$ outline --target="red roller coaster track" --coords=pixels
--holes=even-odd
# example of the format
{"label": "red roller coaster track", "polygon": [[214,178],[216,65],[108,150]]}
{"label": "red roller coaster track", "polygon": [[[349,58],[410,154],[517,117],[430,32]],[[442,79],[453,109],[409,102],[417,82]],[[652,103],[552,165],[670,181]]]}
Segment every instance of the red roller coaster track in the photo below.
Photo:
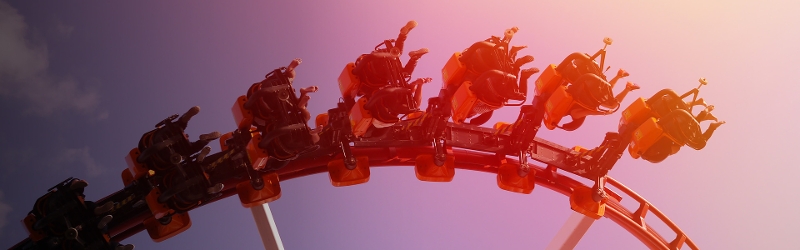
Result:
{"label": "red roller coaster track", "polygon": [[[648,247],[652,249],[681,249],[684,244],[693,249],[699,249],[685,233],[654,206],[646,200],[624,185],[609,177],[607,181],[607,188],[612,187],[638,202],[639,206],[635,212],[624,207],[620,202],[624,198],[611,189],[606,190],[609,195],[605,216],[632,234]],[[414,166],[414,158],[420,151],[427,152],[431,148],[405,147],[397,148],[354,148],[353,153],[357,155],[370,155],[370,167]],[[569,197],[576,187],[586,187],[584,184],[567,176],[558,173],[557,168],[553,167],[545,167],[529,164],[535,171],[536,184],[547,188]],[[455,160],[455,168],[497,174],[497,156],[490,154],[467,150],[461,150],[455,149],[453,153]],[[322,158],[306,160],[299,160],[277,171],[281,181],[328,172],[327,166],[328,160]],[[670,241],[664,238],[654,229],[645,223],[644,219],[648,212],[653,213],[675,233],[676,237]],[[130,225],[129,229],[118,233],[112,239],[120,241],[144,230],[141,220],[134,225]],[[236,189],[227,189],[219,200],[236,194]],[[508,160],[517,163],[513,158]]]}
{"label": "red roller coaster track", "polygon": [[[635,236],[643,243],[651,249],[681,249],[685,243],[690,249],[699,249],[689,237],[665,215],[645,199],[621,183],[610,177],[607,180],[607,187],[613,187],[636,201],[640,205],[635,212],[624,207],[620,202],[624,198],[613,192],[615,190],[606,190],[610,195],[607,205],[605,216],[610,219]],[[387,148],[385,149],[353,149],[356,155],[370,155],[370,166],[374,167],[401,166],[414,166],[414,158],[420,150],[413,148]],[[575,187],[586,185],[559,173],[555,167],[545,167],[529,164],[536,172],[536,184],[547,188],[570,197]],[[498,159],[495,155],[466,150],[453,150],[456,168],[496,174],[498,169],[497,163]],[[325,165],[327,161],[319,161],[299,162],[279,171],[281,181],[329,171]],[[648,212],[652,213],[668,226],[677,236],[669,242],[651,227],[645,223],[644,219]],[[507,160],[517,162],[513,158]]]}

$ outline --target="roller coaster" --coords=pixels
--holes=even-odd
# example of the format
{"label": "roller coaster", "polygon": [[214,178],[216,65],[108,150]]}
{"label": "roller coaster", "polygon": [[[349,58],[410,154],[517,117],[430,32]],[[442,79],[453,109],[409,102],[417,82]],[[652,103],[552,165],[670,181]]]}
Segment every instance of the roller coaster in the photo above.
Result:
{"label": "roller coaster", "polygon": [[[685,146],[698,150],[703,148],[715,130],[723,123],[711,114],[714,107],[698,97],[699,89],[708,82],[701,78],[699,86],[681,95],[669,89],[662,90],[648,98],[639,98],[623,109],[618,128],[609,132],[595,148],[565,147],[535,136],[541,128],[571,131],[579,129],[587,117],[617,113],[625,96],[639,87],[629,81],[624,90],[615,96],[611,93],[617,81],[630,75],[622,68],[609,81],[605,64],[606,49],[613,41],[605,37],[603,48],[592,54],[578,52],[570,54],[561,63],[548,65],[542,70],[522,66],[535,60],[531,55],[516,56],[526,46],[511,46],[511,41],[518,28],[507,29],[504,34],[474,43],[463,51],[453,53],[442,69],[442,86],[437,96],[428,99],[425,109],[421,109],[421,89],[431,78],[411,78],[414,68],[427,49],[408,52],[410,59],[404,65],[400,60],[407,35],[417,24],[413,20],[403,27],[397,39],[386,40],[345,66],[337,80],[342,97],[335,107],[315,117],[313,128],[307,124],[312,119],[306,107],[316,86],[300,88],[298,97],[293,80],[301,60],[296,58],[287,66],[273,70],[233,102],[232,111],[236,128],[228,133],[211,132],[192,142],[184,132],[191,118],[200,112],[197,106],[157,122],[154,129],[145,133],[125,158],[128,167],[121,171],[124,188],[96,201],[86,200],[83,194],[88,182],[71,177],[55,185],[39,198],[22,222],[29,236],[9,249],[102,249],[131,250],[134,245],[118,243],[133,235],[145,230],[154,241],[161,242],[185,231],[191,226],[189,211],[236,194],[244,207],[251,208],[279,199],[281,195],[280,181],[327,172],[332,185],[338,187],[361,184],[370,180],[370,167],[413,165],[418,180],[432,182],[450,182],[454,177],[456,168],[496,174],[498,187],[511,192],[529,194],[539,185],[569,196],[571,210],[593,219],[607,217],[627,230],[652,249],[699,248],[673,222],[643,198],[610,177],[608,173],[627,150],[633,158],[659,163]],[[489,120],[493,112],[507,106],[519,108],[518,118],[512,122],[499,122],[490,128],[480,126]],[[643,221],[648,213],[654,214],[677,235],[668,241]],[[639,203],[637,211],[630,211],[621,205],[622,193]],[[595,183],[589,187],[563,174],[570,173]],[[528,96],[528,78],[541,72],[534,82],[533,96]],[[219,140],[221,151],[212,154],[208,143]],[[711,122],[703,132],[700,122]]]}

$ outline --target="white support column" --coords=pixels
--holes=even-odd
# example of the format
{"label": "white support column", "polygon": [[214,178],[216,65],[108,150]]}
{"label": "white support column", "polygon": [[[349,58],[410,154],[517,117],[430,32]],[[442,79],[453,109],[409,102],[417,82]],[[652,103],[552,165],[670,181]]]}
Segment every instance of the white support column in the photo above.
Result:
{"label": "white support column", "polygon": [[574,248],[595,220],[578,212],[574,212],[569,218],[546,248],[546,250],[570,250]]}
{"label": "white support column", "polygon": [[281,240],[273,217],[270,209],[267,202],[264,205],[251,207],[251,210],[263,243],[266,250],[284,250],[284,248]]}

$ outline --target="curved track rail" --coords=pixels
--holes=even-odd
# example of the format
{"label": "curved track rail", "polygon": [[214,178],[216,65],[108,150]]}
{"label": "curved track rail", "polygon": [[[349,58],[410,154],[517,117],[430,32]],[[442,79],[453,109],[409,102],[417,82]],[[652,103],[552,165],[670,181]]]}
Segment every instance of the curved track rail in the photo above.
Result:
{"label": "curved track rail", "polygon": [[[640,203],[637,211],[632,211],[624,207],[620,202],[624,198],[612,190],[605,190],[609,194],[605,216],[629,232],[651,249],[681,249],[685,243],[690,249],[699,249],[685,233],[654,206],[632,190],[612,178],[607,178],[607,187],[613,187]],[[409,147],[394,147],[390,148],[353,148],[353,153],[357,155],[370,155],[370,167],[414,166],[414,158],[422,149],[429,152],[430,148]],[[558,172],[556,167],[545,167],[529,164],[535,172],[536,184],[552,190],[569,197],[577,186],[586,186],[580,182]],[[499,158],[495,155],[467,150],[454,149],[455,168],[497,174]],[[293,179],[315,174],[327,173],[327,157],[299,160],[277,171],[281,181]],[[671,241],[663,238],[656,230],[645,223],[644,219],[649,211],[676,233],[676,238]],[[134,225],[130,225],[129,229],[117,233],[113,238],[117,242],[145,230],[140,220]],[[236,195],[236,189],[226,189],[220,199]],[[517,161],[509,157],[508,161]]]}

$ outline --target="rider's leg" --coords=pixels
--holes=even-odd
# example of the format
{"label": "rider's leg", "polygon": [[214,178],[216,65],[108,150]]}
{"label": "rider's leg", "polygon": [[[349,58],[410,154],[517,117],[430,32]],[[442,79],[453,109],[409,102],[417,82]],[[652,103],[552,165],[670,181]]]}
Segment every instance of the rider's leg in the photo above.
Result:
{"label": "rider's leg", "polygon": [[711,111],[713,111],[714,107],[713,105],[709,105],[704,110],[699,113],[698,114],[695,118],[698,122],[700,122],[708,120],[712,120],[716,122],[719,120],[712,114],[711,115]]}
{"label": "rider's leg", "polygon": [[519,93],[523,94],[527,96],[527,90],[528,84],[527,80],[528,80],[530,76],[539,72],[539,69],[534,67],[535,68],[531,68],[525,69],[520,72],[519,87]]}
{"label": "rider's leg", "polygon": [[509,51],[509,57],[516,58],[517,53],[522,49],[527,48],[527,46],[511,46],[511,49]]}
{"label": "rider's leg", "polygon": [[422,99],[422,85],[424,84],[432,81],[432,78],[420,78],[415,80],[415,81],[411,83],[411,88],[413,93],[412,95],[417,109],[420,108],[421,103]]}
{"label": "rider's leg", "polygon": [[398,49],[398,54],[402,54],[405,40],[407,39],[408,34],[413,28],[417,26],[417,22],[412,20],[408,22],[405,26],[401,28],[400,32],[396,40],[395,41],[394,47]]}
{"label": "rider's leg", "polygon": [[317,91],[319,87],[315,86],[309,86],[311,87],[301,88],[300,90],[301,96],[300,94],[299,100],[297,105],[304,117],[304,121],[307,122],[310,120],[310,114],[308,110],[307,109],[308,102],[310,98],[307,93],[312,93]]}
{"label": "rider's leg", "polygon": [[404,67],[403,71],[406,75],[411,76],[419,60],[423,55],[428,53],[430,51],[426,48],[423,48],[418,50],[409,52],[409,54],[408,54],[410,58],[409,60]]}
{"label": "rider's leg", "polygon": [[288,77],[290,83],[292,83],[296,75],[295,70],[295,68],[301,64],[302,62],[303,61],[299,58],[296,58],[290,62],[286,69],[286,73]]}
{"label": "rider's leg", "polygon": [[637,84],[630,82],[629,81],[626,85],[625,89],[616,96],[615,97],[615,101],[616,99],[617,103],[621,103],[630,91],[636,90],[640,88]]}
{"label": "rider's leg", "polygon": [[612,79],[609,83],[610,84],[612,89],[613,89],[617,81],[622,78],[629,76],[629,73],[627,72],[623,69],[619,69],[616,76],[613,78]]}
{"label": "rider's leg", "polygon": [[529,55],[526,55],[516,60],[513,65],[515,69],[518,69],[523,65],[534,61],[534,57]]}
{"label": "rider's leg", "polygon": [[723,121],[721,122],[715,122],[710,124],[708,128],[703,134],[703,139],[706,141],[712,136],[714,132],[720,125],[725,124],[725,122]]}

